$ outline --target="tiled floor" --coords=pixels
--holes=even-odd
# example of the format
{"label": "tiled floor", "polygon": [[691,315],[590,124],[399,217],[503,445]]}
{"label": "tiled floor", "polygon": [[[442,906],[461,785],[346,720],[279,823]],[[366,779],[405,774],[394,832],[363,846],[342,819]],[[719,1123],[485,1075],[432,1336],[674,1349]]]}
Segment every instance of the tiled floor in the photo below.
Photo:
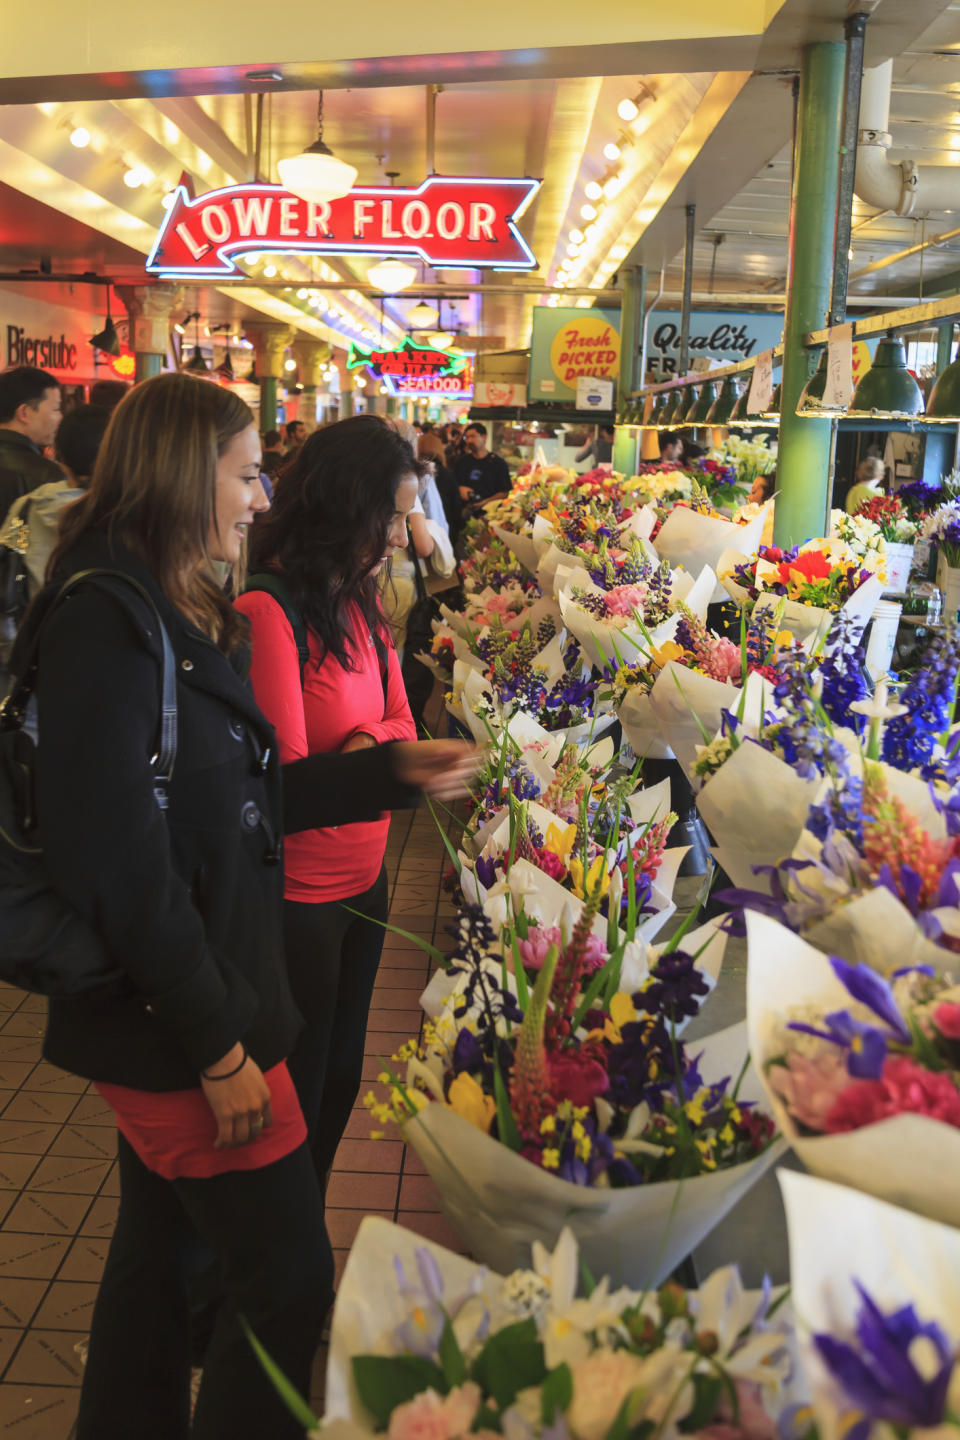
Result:
{"label": "tiled floor", "polygon": [[[0,985],[0,1436],[16,1440],[70,1440],[83,1368],[75,1347],[84,1339],[118,1206],[112,1115],[91,1087],[41,1060],[44,1001]],[[371,1119],[359,1103],[338,1154],[328,1191],[327,1220],[339,1277],[361,1218],[370,1212],[386,1216],[458,1250],[461,1242],[440,1213],[434,1190],[415,1154],[395,1140],[371,1141]],[[453,908],[439,884],[448,859],[435,823],[427,809],[394,817],[387,859],[392,886],[391,919],[398,927],[440,943]],[[368,1034],[363,1090],[373,1087],[383,1059],[419,1030],[422,1014],[417,1001],[429,975],[429,957],[411,940],[387,933]],[[321,1355],[315,1370],[318,1403],[324,1362]]]}

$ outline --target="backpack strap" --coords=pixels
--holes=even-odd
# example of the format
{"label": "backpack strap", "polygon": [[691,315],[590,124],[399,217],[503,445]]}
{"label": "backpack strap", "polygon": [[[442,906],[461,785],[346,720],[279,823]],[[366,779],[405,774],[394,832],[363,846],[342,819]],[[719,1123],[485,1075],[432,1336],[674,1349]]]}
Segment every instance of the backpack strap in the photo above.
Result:
{"label": "backpack strap", "polygon": [[303,688],[306,666],[310,657],[308,634],[306,623],[296,606],[289,585],[276,571],[264,571],[249,577],[243,592],[259,591],[269,594],[281,607],[288,622],[291,626],[298,655],[301,688]]}

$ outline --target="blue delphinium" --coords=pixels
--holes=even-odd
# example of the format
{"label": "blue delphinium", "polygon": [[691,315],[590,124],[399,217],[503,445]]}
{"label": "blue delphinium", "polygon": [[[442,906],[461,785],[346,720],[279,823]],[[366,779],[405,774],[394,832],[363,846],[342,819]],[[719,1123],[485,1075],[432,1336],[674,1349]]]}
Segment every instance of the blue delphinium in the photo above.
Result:
{"label": "blue delphinium", "polygon": [[958,674],[960,667],[960,637],[954,630],[934,637],[922,660],[921,665],[899,696],[899,702],[907,707],[906,713],[890,721],[884,730],[882,758],[897,768],[907,771],[925,765],[931,760],[938,736],[949,727],[951,716],[951,708],[956,698]]}
{"label": "blue delphinium", "polygon": [[866,699],[869,693],[865,671],[866,649],[859,631],[846,613],[840,612],[835,618],[826,639],[823,662],[820,667],[822,687],[820,699],[825,712],[833,723],[851,728],[858,734],[862,734],[866,723],[865,717],[849,710],[852,703]]}

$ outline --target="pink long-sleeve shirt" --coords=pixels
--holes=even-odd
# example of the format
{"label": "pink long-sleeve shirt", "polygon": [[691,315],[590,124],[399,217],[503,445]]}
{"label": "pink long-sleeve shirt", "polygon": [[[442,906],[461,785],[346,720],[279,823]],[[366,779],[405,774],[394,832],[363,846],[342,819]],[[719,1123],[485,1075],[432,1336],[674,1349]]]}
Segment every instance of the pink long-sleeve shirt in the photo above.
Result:
{"label": "pink long-sleeve shirt", "polygon": [[[281,763],[289,763],[317,753],[341,750],[350,738],[361,731],[377,741],[416,739],[416,732],[406,697],[397,654],[387,638],[388,677],[386,703],[378,654],[359,608],[352,607],[353,655],[359,657],[360,669],[344,670],[335,658],[327,656],[318,668],[319,639],[309,630],[310,657],[301,687],[298,653],[291,626],[278,602],[265,592],[251,591],[237,598],[236,607],[249,618],[252,631],[252,682],[257,703],[276,730]],[[379,820],[289,834],[284,845],[285,897],[290,900],[313,903],[345,899],[371,887],[383,863],[390,818],[387,811]]]}

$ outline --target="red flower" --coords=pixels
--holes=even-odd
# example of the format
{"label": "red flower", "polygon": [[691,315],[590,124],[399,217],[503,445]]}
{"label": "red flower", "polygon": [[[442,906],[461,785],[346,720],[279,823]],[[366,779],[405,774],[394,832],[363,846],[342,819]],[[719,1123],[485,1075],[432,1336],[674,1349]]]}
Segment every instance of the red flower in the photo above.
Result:
{"label": "red flower", "polygon": [[534,858],[537,865],[542,871],[561,884],[566,879],[567,873],[564,863],[552,850],[534,848]]}
{"label": "red flower", "polygon": [[953,1002],[941,1002],[933,1012],[934,1023],[941,1034],[947,1039],[960,1039],[960,1004]]}
{"label": "red flower", "polygon": [[892,1057],[885,1061],[881,1080],[874,1081],[854,1081],[842,1091],[827,1114],[825,1126],[827,1133],[848,1132],[899,1114],[909,1113],[924,1115],[960,1129],[960,1094],[946,1073],[927,1071],[909,1057]]}
{"label": "red flower", "polygon": [[576,1106],[590,1106],[597,1097],[604,1094],[609,1088],[609,1076],[604,1066],[591,1053],[590,1048],[584,1046],[579,1049],[548,1053],[547,1060],[550,1073],[552,1095],[556,1101],[569,1100]]}
{"label": "red flower", "polygon": [[806,551],[791,560],[781,562],[779,566],[779,577],[782,583],[789,584],[791,572],[798,571],[808,583],[818,579],[826,579],[830,576],[832,568],[829,558],[822,551]]}
{"label": "red flower", "polygon": [[759,551],[759,557],[773,564],[779,563],[783,558],[783,552],[781,548],[773,546],[761,547]]}

